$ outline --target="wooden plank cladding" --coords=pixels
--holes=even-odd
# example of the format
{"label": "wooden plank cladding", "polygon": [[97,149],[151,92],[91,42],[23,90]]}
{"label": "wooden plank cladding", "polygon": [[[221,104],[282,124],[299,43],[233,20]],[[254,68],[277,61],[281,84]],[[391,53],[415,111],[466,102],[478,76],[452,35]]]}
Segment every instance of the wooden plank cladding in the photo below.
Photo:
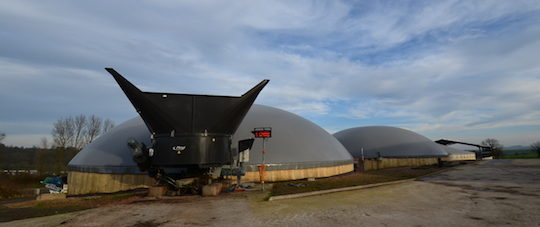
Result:
{"label": "wooden plank cladding", "polygon": [[[98,193],[109,193],[140,188],[146,188],[155,185],[155,180],[146,175],[124,174],[109,174],[82,172],[70,171],[68,174],[68,184],[69,182],[68,194],[72,195],[76,195]],[[332,176],[350,172],[354,169],[353,164],[348,164],[337,166],[312,168],[288,170],[277,170],[267,171],[265,179],[267,182],[291,180],[310,178],[319,178]],[[256,171],[250,171],[242,178],[242,182],[259,182],[259,173]]]}

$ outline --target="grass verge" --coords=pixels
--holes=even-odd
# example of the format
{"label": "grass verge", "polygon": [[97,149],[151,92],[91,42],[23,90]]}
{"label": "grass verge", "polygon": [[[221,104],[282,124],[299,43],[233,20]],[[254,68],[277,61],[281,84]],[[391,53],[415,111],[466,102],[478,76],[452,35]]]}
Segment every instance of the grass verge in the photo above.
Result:
{"label": "grass verge", "polygon": [[300,193],[323,190],[347,187],[380,183],[414,178],[422,176],[444,169],[446,167],[434,167],[429,166],[427,167],[418,168],[408,167],[401,167],[369,171],[362,173],[358,173],[356,172],[340,176],[318,179],[315,181],[300,180],[274,183],[271,193],[271,196],[275,196]]}
{"label": "grass verge", "polygon": [[0,200],[3,199],[18,198],[25,197],[33,195],[31,189],[34,188],[45,188],[39,182],[46,177],[41,175],[23,174],[14,175],[6,174],[0,174]]}
{"label": "grass verge", "polygon": [[540,156],[538,154],[532,153],[528,153],[530,154],[523,154],[509,155],[505,155],[501,158],[504,159],[531,159],[540,158]]}
{"label": "grass verge", "polygon": [[81,197],[44,201],[36,201],[36,200],[0,205],[0,222],[4,222],[22,219],[52,215],[72,212],[94,208],[107,205],[112,205],[128,203],[141,197],[141,192],[128,192],[126,193],[121,193],[90,197]]}

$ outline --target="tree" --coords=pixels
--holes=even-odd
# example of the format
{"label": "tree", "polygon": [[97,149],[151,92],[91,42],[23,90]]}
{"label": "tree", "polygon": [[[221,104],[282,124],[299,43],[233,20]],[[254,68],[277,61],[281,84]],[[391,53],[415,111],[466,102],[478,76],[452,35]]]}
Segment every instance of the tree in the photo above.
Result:
{"label": "tree", "polygon": [[86,140],[85,140],[87,144],[90,143],[101,134],[102,124],[103,120],[101,118],[97,117],[94,115],[92,115],[89,119],[89,120],[86,126]]}
{"label": "tree", "polygon": [[67,118],[63,118],[54,123],[53,126],[52,134],[55,146],[62,148],[65,148],[71,146],[75,132],[74,131],[74,120],[71,116]]}
{"label": "tree", "polygon": [[54,123],[52,133],[54,146],[60,148],[66,148],[71,147],[80,150],[89,143],[95,140],[100,135],[108,131],[115,126],[114,125],[113,121],[109,119],[104,120],[101,118],[91,114],[90,118],[82,114],[74,117],[72,116],[60,119]]}
{"label": "tree", "polygon": [[81,148],[85,145],[84,136],[85,132],[87,123],[86,118],[87,117],[81,114],[73,118],[73,123],[74,137],[72,147],[74,147],[78,149],[83,149]]}
{"label": "tree", "polygon": [[48,160],[46,159],[49,155],[49,143],[47,138],[42,136],[40,144],[41,149],[38,150],[35,155],[34,159],[34,163],[35,167],[40,174],[44,174],[45,173],[51,169],[49,165],[50,165]]}
{"label": "tree", "polygon": [[531,147],[538,155],[540,158],[540,141],[537,141],[535,142],[530,145]]}
{"label": "tree", "polygon": [[102,135],[103,134],[104,134],[114,127],[115,126],[112,120],[108,119],[106,119],[103,123]]}
{"label": "tree", "polygon": [[3,152],[5,145],[1,143],[2,140],[6,137],[5,133],[0,133],[0,161],[1,160],[5,158],[1,156],[3,156]]}
{"label": "tree", "polygon": [[1,142],[6,136],[6,134],[4,133],[0,133],[0,144]]}
{"label": "tree", "polygon": [[502,150],[503,146],[501,145],[497,139],[492,138],[488,138],[483,141],[480,143],[484,146],[490,147],[492,154],[494,158],[501,158],[502,156]]}
{"label": "tree", "polygon": [[42,137],[41,139],[40,146],[42,149],[48,149],[49,147],[48,139],[46,137]]}

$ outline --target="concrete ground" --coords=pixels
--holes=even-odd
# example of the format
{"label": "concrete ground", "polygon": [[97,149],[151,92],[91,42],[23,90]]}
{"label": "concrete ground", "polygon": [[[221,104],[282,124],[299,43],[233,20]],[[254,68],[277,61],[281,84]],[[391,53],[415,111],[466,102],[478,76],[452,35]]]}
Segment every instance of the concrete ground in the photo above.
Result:
{"label": "concrete ground", "polygon": [[409,182],[360,190],[293,199],[267,202],[261,200],[265,195],[261,193],[239,193],[225,194],[218,197],[205,197],[191,196],[172,199],[139,201],[131,204],[105,207],[67,214],[23,220],[0,224],[8,226],[185,226],[540,226],[540,159],[528,160],[492,160],[456,167],[441,173]]}

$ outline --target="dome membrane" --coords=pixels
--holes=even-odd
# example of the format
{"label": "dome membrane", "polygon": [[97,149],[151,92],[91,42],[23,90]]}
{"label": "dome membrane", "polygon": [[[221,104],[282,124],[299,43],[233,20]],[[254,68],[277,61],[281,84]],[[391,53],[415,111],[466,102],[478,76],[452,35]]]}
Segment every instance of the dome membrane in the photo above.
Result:
{"label": "dome membrane", "polygon": [[362,158],[362,149],[364,158],[375,158],[379,157],[394,158],[414,158],[443,157],[448,156],[448,152],[437,144],[429,139],[421,135],[411,131],[395,127],[381,126],[370,126],[366,127],[357,127],[343,130],[333,135],[341,142],[354,158]]}
{"label": "dome membrane", "polygon": [[[272,127],[272,137],[267,140],[265,144],[266,151],[265,156],[265,161],[268,165],[267,170],[296,169],[337,166],[352,163],[352,157],[338,140],[323,129],[311,122],[295,114],[272,107],[261,105],[253,105],[233,136],[232,145],[233,150],[237,149],[239,139],[240,140],[254,137],[251,132],[255,127]],[[151,144],[149,131],[140,117],[136,117],[117,126],[88,145],[71,160],[68,165],[68,170],[73,171],[120,174],[147,174],[140,171],[132,158],[132,152],[127,145],[127,141],[132,138],[147,145]],[[262,139],[256,139],[250,154],[250,160],[244,167],[249,171],[256,171],[256,165],[262,161]]]}

